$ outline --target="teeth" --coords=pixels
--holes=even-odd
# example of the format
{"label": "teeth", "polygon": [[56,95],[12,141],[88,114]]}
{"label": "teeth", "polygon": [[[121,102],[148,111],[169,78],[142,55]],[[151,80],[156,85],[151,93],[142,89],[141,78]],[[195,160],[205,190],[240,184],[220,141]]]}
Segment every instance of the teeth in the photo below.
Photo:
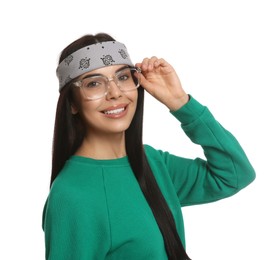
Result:
{"label": "teeth", "polygon": [[124,112],[124,108],[120,108],[118,109],[112,110],[104,111],[105,114],[117,114],[122,112],[123,110]]}

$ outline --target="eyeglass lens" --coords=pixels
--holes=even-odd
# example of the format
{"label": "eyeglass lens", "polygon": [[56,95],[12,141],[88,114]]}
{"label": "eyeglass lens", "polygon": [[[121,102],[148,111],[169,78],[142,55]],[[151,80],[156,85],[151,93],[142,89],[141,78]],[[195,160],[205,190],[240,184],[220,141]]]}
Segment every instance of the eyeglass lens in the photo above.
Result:
{"label": "eyeglass lens", "polygon": [[128,91],[135,90],[140,84],[137,77],[134,75],[140,73],[134,68],[126,68],[122,70],[118,72],[117,72],[113,78],[109,80],[107,77],[103,76],[94,76],[83,79],[82,83],[82,87],[84,92],[87,97],[88,98],[93,100],[96,99],[100,98],[106,95],[108,89],[108,85],[111,80],[113,80],[118,87],[123,91]]}

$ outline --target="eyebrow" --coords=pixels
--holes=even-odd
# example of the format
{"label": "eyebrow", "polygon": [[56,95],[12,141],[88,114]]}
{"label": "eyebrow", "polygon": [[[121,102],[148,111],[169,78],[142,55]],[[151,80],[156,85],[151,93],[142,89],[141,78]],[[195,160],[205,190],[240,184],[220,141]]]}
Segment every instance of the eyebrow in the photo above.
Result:
{"label": "eyebrow", "polygon": [[[101,76],[105,77],[105,75],[98,73],[94,74],[89,74],[85,76],[80,80],[82,80],[86,78],[93,77]],[[121,71],[126,68],[129,68],[129,66],[124,65],[124,66],[120,68],[114,72],[115,74],[119,72],[120,71]]]}

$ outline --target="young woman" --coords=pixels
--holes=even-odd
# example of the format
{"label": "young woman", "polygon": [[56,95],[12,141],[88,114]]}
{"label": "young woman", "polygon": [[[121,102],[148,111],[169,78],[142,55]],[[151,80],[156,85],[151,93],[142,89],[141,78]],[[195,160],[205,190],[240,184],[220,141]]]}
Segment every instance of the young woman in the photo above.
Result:
{"label": "young woman", "polygon": [[[125,259],[138,260],[190,259],[185,251],[185,243],[184,228],[181,207],[185,206],[212,202],[235,194],[254,180],[255,173],[244,152],[235,138],[216,121],[210,111],[185,92],[172,66],[164,60],[155,57],[147,58],[133,66],[125,46],[106,34],[84,36],[71,44],[63,50],[57,72],[60,84],[60,95],[57,108],[54,133],[51,188],[43,213],[43,228],[45,233],[46,259],[55,260]],[[142,126],[144,89],[168,108],[171,114],[179,120],[184,131],[193,142],[202,146],[207,159],[184,159],[142,144]]]}

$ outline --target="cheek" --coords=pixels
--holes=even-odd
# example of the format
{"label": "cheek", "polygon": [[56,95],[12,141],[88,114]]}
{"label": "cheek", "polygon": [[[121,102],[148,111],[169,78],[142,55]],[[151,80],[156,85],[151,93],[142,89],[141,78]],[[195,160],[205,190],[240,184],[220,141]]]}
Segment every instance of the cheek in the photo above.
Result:
{"label": "cheek", "polygon": [[127,95],[127,97],[131,102],[135,103],[135,107],[136,106],[138,98],[138,91],[130,91],[132,92],[127,92],[126,97]]}
{"label": "cheek", "polygon": [[79,113],[81,118],[85,123],[91,121],[95,120],[95,118],[100,114],[96,113],[99,112],[101,105],[102,105],[100,100],[94,101],[89,101],[81,100],[83,101],[79,103]]}
{"label": "cheek", "polygon": [[102,106],[102,102],[99,100],[95,101],[88,101],[83,103],[81,107],[83,111],[84,109],[85,113],[96,113],[101,110]]}

